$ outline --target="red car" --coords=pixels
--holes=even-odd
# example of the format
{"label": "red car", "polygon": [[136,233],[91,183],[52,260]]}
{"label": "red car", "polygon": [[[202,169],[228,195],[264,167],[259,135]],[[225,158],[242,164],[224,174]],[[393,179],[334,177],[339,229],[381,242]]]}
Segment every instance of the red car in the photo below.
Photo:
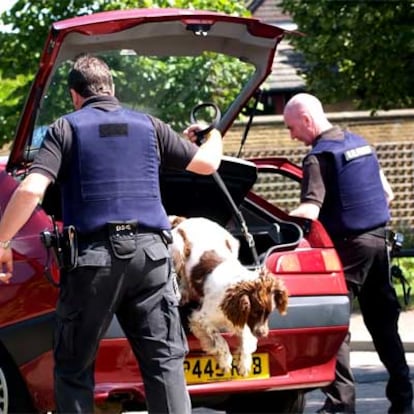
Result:
{"label": "red car", "polygon": [[[277,183],[281,195],[285,188],[300,187],[301,169],[284,159],[258,159],[246,160],[225,156],[217,175],[207,177],[173,171],[161,171],[162,195],[168,214],[209,217],[227,227],[241,242],[240,260],[248,267],[264,260],[273,272],[284,279],[290,295],[287,316],[281,316],[276,312],[270,316],[270,336],[260,340],[255,357],[255,366],[249,378],[241,378],[236,371],[225,377],[210,357],[202,353],[196,339],[188,333],[190,351],[185,366],[188,385],[194,407],[203,406],[234,412],[299,412],[303,410],[305,392],[329,384],[334,377],[335,355],[348,329],[350,311],[342,267],[328,235],[320,223],[288,217],[282,200],[265,199],[266,182]],[[20,119],[10,156],[0,161],[0,215],[31,162],[43,139],[46,127],[57,117],[73,109],[65,82],[71,59],[81,52],[95,53],[105,58],[113,69],[117,95],[121,101],[133,108],[144,110],[169,122],[178,130],[189,123],[191,109],[203,101],[214,101],[222,109],[218,125],[224,136],[235,120],[250,107],[257,91],[270,72],[277,46],[286,33],[283,29],[253,19],[206,11],[152,8],[98,13],[57,22],[52,26],[43,51],[38,71]],[[53,230],[53,222],[62,219],[58,187],[50,187],[42,203],[13,241],[14,275],[9,285],[0,284],[0,412],[45,412],[54,410],[52,338],[59,271],[52,254],[42,244],[40,232]],[[139,370],[125,336],[115,318],[100,347],[96,363],[96,403],[102,406],[106,403],[120,404],[123,410],[144,408],[144,389]],[[223,332],[231,347],[235,346],[233,338]]]}

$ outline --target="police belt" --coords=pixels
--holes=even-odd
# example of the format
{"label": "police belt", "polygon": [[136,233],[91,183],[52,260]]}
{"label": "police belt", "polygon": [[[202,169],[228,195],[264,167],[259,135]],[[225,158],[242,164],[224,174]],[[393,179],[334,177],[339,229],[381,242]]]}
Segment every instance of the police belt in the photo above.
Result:
{"label": "police belt", "polygon": [[167,230],[164,230],[152,228],[140,225],[133,223],[133,224],[126,222],[120,222],[118,223],[109,223],[98,229],[90,232],[84,233],[78,232],[77,234],[78,242],[84,244],[108,240],[110,236],[116,235],[118,234],[123,236],[130,235],[143,234],[148,233],[161,235],[163,237],[171,231]]}
{"label": "police belt", "polygon": [[339,241],[344,240],[350,238],[357,237],[364,234],[368,234],[379,237],[387,237],[387,232],[386,225],[384,224],[373,228],[361,230],[349,231],[343,234],[339,235],[334,235],[330,238],[334,241]]}

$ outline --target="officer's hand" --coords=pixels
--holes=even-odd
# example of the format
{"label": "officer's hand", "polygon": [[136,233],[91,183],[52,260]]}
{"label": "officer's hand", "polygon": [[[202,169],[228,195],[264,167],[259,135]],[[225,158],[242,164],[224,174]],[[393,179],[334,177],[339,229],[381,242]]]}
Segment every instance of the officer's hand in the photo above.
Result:
{"label": "officer's hand", "polygon": [[5,284],[9,283],[9,280],[12,276],[13,265],[12,256],[12,249],[10,248],[5,249],[1,247],[0,248],[0,282],[7,283]]}
{"label": "officer's hand", "polygon": [[184,130],[183,133],[191,142],[196,143],[198,139],[197,132],[200,131],[204,130],[209,126],[205,123],[197,123],[191,125]]}

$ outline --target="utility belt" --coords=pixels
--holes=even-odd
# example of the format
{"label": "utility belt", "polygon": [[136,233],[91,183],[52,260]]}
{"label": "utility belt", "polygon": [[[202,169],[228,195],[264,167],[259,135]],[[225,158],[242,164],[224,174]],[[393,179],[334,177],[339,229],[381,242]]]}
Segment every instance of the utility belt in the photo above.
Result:
{"label": "utility belt", "polygon": [[386,238],[387,236],[387,230],[385,224],[383,225],[377,226],[373,228],[368,229],[351,231],[347,231],[346,233],[339,235],[334,235],[330,238],[335,242],[336,241],[343,241],[350,238],[357,237],[363,234],[368,234],[379,237]]}
{"label": "utility belt", "polygon": [[53,231],[45,231],[40,233],[41,241],[49,251],[51,250],[60,269],[71,270],[75,267],[77,263],[78,247],[76,230],[74,226],[68,226],[63,228],[61,233],[55,221],[53,221]]}
{"label": "utility belt", "polygon": [[135,235],[148,233],[155,234],[159,234],[162,238],[165,244],[172,244],[172,235],[170,230],[163,230],[139,225],[137,221],[114,222],[109,222],[100,229],[86,233],[78,233],[77,235],[78,243],[87,244],[100,241],[115,239],[121,240],[131,238],[131,237],[135,238]]}
{"label": "utility belt", "polygon": [[77,263],[78,249],[78,245],[86,245],[95,242],[109,240],[114,255],[119,259],[129,259],[133,257],[136,251],[137,243],[136,235],[146,233],[159,234],[166,245],[172,244],[172,235],[170,230],[163,230],[150,228],[140,225],[135,221],[127,221],[123,222],[109,222],[98,230],[86,233],[81,233],[77,232],[74,226],[70,226],[64,227],[62,232],[60,232],[55,222],[53,232],[47,231],[41,232],[41,239],[46,248],[51,249],[60,268],[69,271],[76,267]]}

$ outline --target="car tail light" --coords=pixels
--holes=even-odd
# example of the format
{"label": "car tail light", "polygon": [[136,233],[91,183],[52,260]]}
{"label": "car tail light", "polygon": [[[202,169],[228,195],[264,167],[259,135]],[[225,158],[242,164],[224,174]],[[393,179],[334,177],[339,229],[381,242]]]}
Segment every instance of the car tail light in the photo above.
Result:
{"label": "car tail light", "polygon": [[270,255],[266,262],[267,267],[275,274],[286,273],[321,273],[342,272],[342,266],[339,257],[334,249],[313,249],[311,250],[298,250],[291,252],[279,252]]}

